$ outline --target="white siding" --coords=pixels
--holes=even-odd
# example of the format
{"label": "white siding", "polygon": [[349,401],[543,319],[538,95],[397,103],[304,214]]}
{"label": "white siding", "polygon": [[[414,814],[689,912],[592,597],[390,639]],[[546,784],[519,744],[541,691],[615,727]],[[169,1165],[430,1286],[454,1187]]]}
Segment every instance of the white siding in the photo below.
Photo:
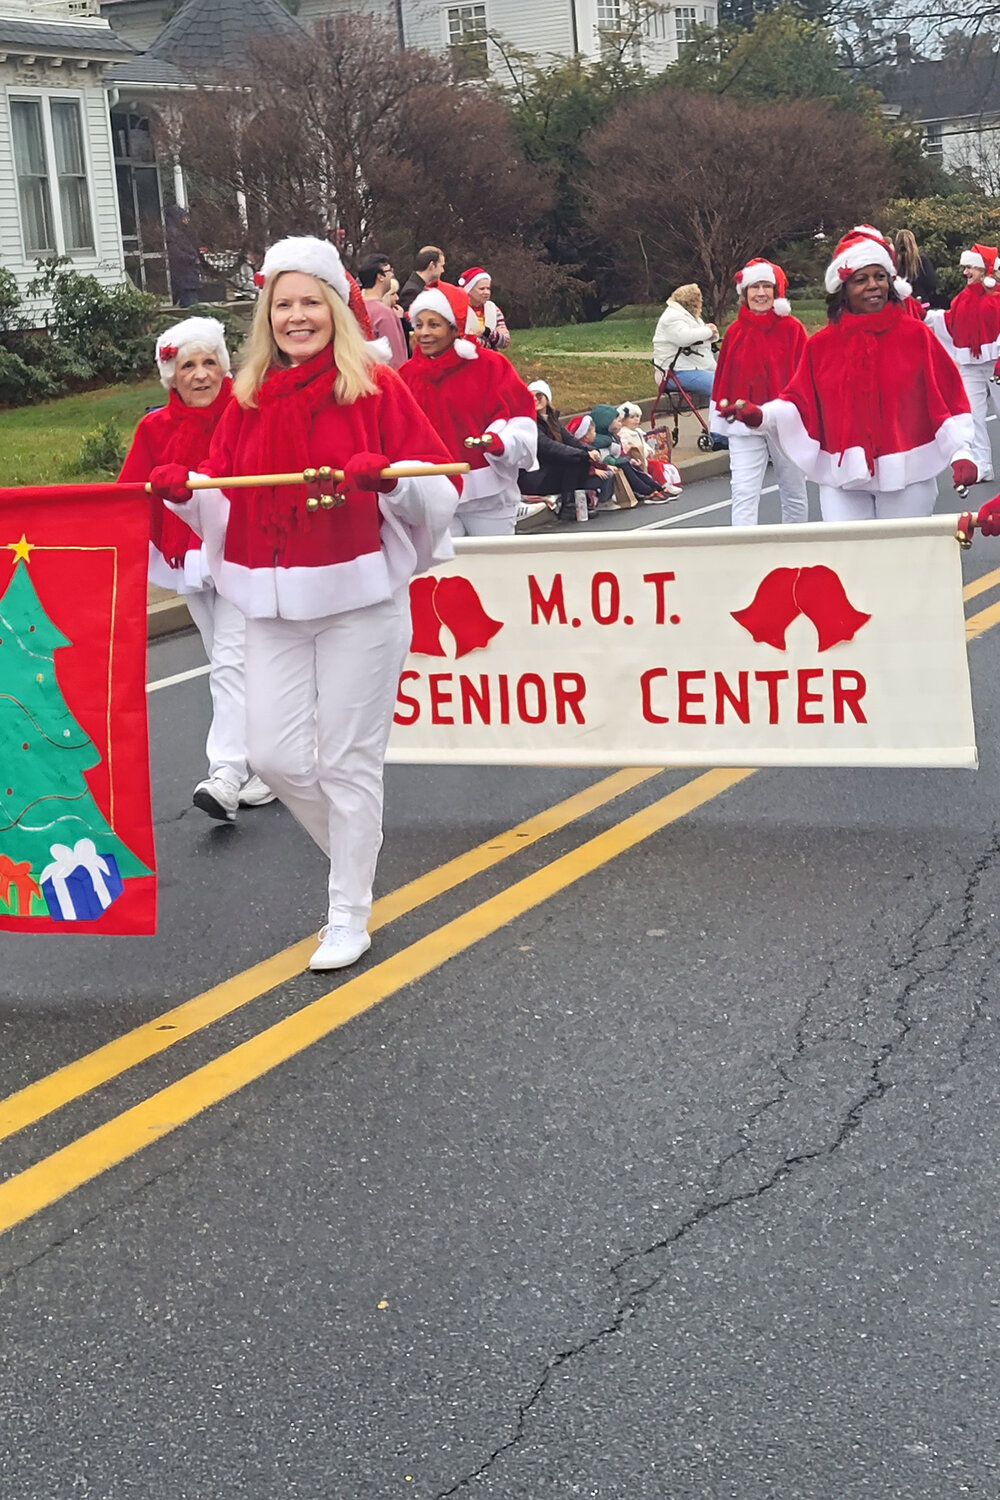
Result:
{"label": "white siding", "polygon": [[[485,0],[487,29],[499,33],[517,48],[541,58],[572,55],[573,48],[570,0],[538,0],[529,6],[522,0]],[[403,0],[405,45],[440,52],[447,46],[447,0]]]}
{"label": "white siding", "polygon": [[69,65],[64,69],[39,71],[34,80],[10,64],[0,66],[0,264],[13,273],[23,291],[36,272],[34,256],[24,254],[12,143],[9,100],[12,94],[75,97],[81,102],[95,251],[75,253],[71,257],[74,270],[95,276],[105,285],[120,284],[125,278],[106,90],[92,70],[78,70]]}
{"label": "white siding", "polygon": [[394,0],[301,0],[295,16],[304,26],[310,27],[319,20],[353,14],[367,14],[383,20],[391,29],[392,39],[396,40],[396,9]]}
{"label": "white siding", "polygon": [[145,50],[155,39],[165,24],[165,16],[169,7],[164,0],[122,0],[122,3],[106,4],[101,6],[102,16],[116,32],[138,49]]}

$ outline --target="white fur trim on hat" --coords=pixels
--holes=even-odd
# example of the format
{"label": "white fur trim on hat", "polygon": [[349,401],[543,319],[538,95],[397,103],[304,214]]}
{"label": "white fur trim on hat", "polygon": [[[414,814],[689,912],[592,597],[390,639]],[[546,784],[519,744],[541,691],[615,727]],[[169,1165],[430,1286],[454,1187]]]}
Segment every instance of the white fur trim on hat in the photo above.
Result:
{"label": "white fur trim on hat", "polygon": [[[891,279],[896,279],[896,269],[890,253],[885,245],[867,236],[849,245],[833,257],[825,273],[824,284],[826,292],[831,296],[836,293],[851,274],[867,265],[877,265],[886,270]],[[909,295],[909,288],[905,294],[896,288],[898,295]],[[841,271],[847,272],[843,277]]]}
{"label": "white fur trim on hat", "polygon": [[260,273],[265,281],[284,272],[300,272],[325,282],[335,290],[346,305],[350,302],[350,285],[339,254],[334,246],[327,241],[311,236],[295,236],[281,240],[267,250]]}
{"label": "white fur trim on hat", "polygon": [[987,270],[983,256],[979,252],[972,250],[966,250],[961,253],[960,260],[960,266],[976,268]]}
{"label": "white fur trim on hat", "polygon": [[476,286],[483,281],[492,281],[491,273],[481,269],[477,274],[473,276],[466,282],[460,277],[457,284],[468,293]]}
{"label": "white fur trim on hat", "polygon": [[157,339],[155,356],[162,385],[168,390],[173,387],[178,359],[187,352],[202,350],[216,355],[224,375],[230,372],[230,357],[225,338],[225,330],[220,320],[204,317],[191,317],[181,321],[164,331]]}
{"label": "white fur trim on hat", "polygon": [[777,297],[773,303],[773,310],[777,316],[782,317],[790,315],[791,311],[791,304],[787,298]]}
{"label": "white fur trim on hat", "polygon": [[746,266],[738,273],[736,280],[740,290],[744,291],[750,286],[760,282],[768,282],[773,285],[777,285],[777,275],[773,266],[767,262],[762,262]]}
{"label": "white fur trim on hat", "polygon": [[527,389],[532,393],[543,393],[549,401],[552,402],[552,392],[551,388],[547,382],[543,380],[536,380],[528,385]]}

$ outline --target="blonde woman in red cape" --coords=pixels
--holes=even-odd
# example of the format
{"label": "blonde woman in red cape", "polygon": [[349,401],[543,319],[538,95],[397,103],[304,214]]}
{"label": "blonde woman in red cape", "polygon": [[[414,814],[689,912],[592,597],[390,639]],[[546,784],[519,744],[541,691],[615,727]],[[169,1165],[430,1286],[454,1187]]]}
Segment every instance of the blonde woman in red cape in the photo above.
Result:
{"label": "blonde woman in red cape", "polygon": [[991,380],[1000,351],[1000,295],[996,290],[1000,259],[996,247],[977,244],[962,252],[960,264],[966,285],[955,297],[947,310],[934,309],[927,311],[926,320],[958,366],[971,406],[975,430],[972,452],[980,483],[994,479],[992,452],[987,430],[988,407],[991,401],[995,413],[1000,414],[1000,388]]}
{"label": "blonde woman in red cape", "polygon": [[776,439],[789,459],[819,486],[822,518],[827,522],[931,515],[936,504],[938,474],[950,464],[956,488],[976,482],[976,468],[971,457],[973,427],[968,398],[956,366],[926,325],[905,306],[910,287],[896,278],[893,252],[878,231],[862,225],[842,239],[827,270],[828,324],[809,339],[794,375],[777,398],[760,405],[741,396],[719,408],[720,414]]}
{"label": "blonde woman in red cape", "polygon": [[396,462],[448,463],[441,440],[395,372],[379,362],[349,308],[351,287],[334,246],[309,236],[283,240],[268,250],[245,361],[234,382],[234,399],[216,430],[204,472],[214,477],[293,472],[325,465],[344,470],[340,506],[310,510],[304,485],[188,490],[186,467],[169,464],[153,472],[155,489],[204,539],[217,589],[246,615],[247,746],[253,764],[330,860],[326,920],[309,968],[322,971],[347,967],[368,950],[373,878],[382,837],[383,765],[400,672],[411,637],[408,585],[412,575],[452,556],[449,528],[460,492],[447,476],[383,480],[381,471]]}
{"label": "blonde woman in red cape", "polygon": [[809,519],[805,475],[785,454],[774,437],[763,432],[735,431],[718,412],[720,402],[730,406],[740,397],[761,405],[779,395],[794,373],[806,344],[806,330],[791,313],[785,273],[775,262],[757,258],[750,261],[735,277],[739,298],[738,316],[726,331],[718,357],[712,391],[710,426],[717,435],[728,435],[732,499],[732,526],[757,525],[762,484],[769,459],[772,464],[779,489],[782,523],[803,523]]}

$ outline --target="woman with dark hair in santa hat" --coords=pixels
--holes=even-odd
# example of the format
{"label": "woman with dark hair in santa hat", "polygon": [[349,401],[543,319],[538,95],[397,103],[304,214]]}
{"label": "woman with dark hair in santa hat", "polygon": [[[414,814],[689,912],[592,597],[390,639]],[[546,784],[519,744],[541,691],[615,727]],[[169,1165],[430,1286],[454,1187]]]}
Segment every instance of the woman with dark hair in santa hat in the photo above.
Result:
{"label": "woman with dark hair in santa hat", "polygon": [[975,430],[972,457],[977,466],[979,482],[993,480],[992,451],[987,431],[987,410],[991,400],[995,412],[1000,415],[1000,388],[991,381],[1000,352],[1000,296],[996,291],[1000,258],[995,247],[977,244],[962,252],[960,264],[967,285],[955,297],[946,311],[934,309],[927,312],[927,322],[958,366],[971,406]]}
{"label": "woman with dark hair in santa hat", "polygon": [[234,398],[216,430],[204,472],[217,477],[304,471],[325,465],[345,471],[337,506],[309,509],[305,485],[188,491],[188,466],[175,463],[153,470],[155,490],[204,537],[217,590],[246,615],[247,736],[250,759],[330,860],[327,920],[309,968],[326,971],[348,966],[367,950],[373,879],[381,839],[383,764],[400,672],[411,636],[408,584],[412,575],[452,555],[449,530],[458,488],[443,475],[383,480],[382,471],[396,462],[448,463],[449,453],[395,372],[379,363],[348,307],[351,290],[335,247],[321,240],[298,236],[269,248],[245,359],[234,384]]}
{"label": "woman with dark hair in santa hat", "polygon": [[[469,308],[468,295],[458,287],[441,281],[419,293],[409,308],[415,347],[410,359],[399,373],[457,461],[467,460],[471,466],[452,526],[453,535],[510,535],[514,532],[520,496],[518,474],[537,463],[537,429],[534,398],[507,359],[494,351],[479,347],[464,336]],[[467,438],[485,438],[481,446],[466,447]]]}
{"label": "woman with dark hair in santa hat", "polygon": [[477,339],[481,347],[502,351],[510,346],[511,336],[501,309],[491,298],[492,280],[490,273],[480,267],[472,267],[463,272],[458,279],[458,285],[469,296],[469,311],[466,321],[465,333],[471,338]]}
{"label": "woman with dark hair in santa hat", "polygon": [[[208,774],[195,788],[192,800],[196,806],[218,820],[234,821],[239,806],[258,806],[274,800],[274,793],[248,769],[246,749],[244,669],[244,618],[236,607],[217,593],[210,575],[204,544],[189,526],[153,496],[150,519],[149,582],[184,596],[211,665],[209,679],[213,713],[207,740]],[[157,465],[176,462],[192,470],[206,457],[215,428],[231,399],[230,359],[223,325],[216,319],[192,316],[168,328],[158,337],[155,354],[160,378],[169,395],[167,405],[147,413],[139,422],[118,480],[124,483],[146,482]]]}
{"label": "woman with dark hair in santa hat", "polygon": [[778,481],[782,523],[803,523],[809,519],[805,475],[786,455],[772,434],[732,431],[718,412],[719,402],[731,404],[741,396],[761,406],[779,395],[793,375],[806,344],[806,328],[793,316],[786,296],[787,280],[783,269],[773,262],[755,257],[735,277],[739,298],[738,316],[724,335],[713,380],[710,426],[718,434],[729,432],[733,526],[757,525],[762,484],[769,458]]}
{"label": "woman with dark hair in santa hat", "polygon": [[891,248],[878,232],[862,225],[841,240],[824,278],[828,297],[828,324],[809,339],[797,369],[779,397],[761,405],[741,397],[719,404],[720,414],[776,438],[786,455],[819,485],[822,519],[836,521],[930,515],[935,508],[937,475],[949,463],[956,489],[975,482],[976,472],[970,453],[973,431],[969,402],[955,365],[923,322],[903,308],[909,285],[897,282]]}

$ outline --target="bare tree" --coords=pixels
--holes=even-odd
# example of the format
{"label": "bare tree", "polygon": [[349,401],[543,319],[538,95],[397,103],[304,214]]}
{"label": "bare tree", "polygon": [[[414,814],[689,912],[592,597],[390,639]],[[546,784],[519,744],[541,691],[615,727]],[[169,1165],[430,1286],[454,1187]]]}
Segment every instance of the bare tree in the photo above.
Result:
{"label": "bare tree", "polygon": [[875,212],[885,198],[886,147],[855,118],[846,137],[843,114],[819,102],[799,100],[770,106],[664,89],[630,102],[590,136],[587,150],[593,168],[587,185],[590,223],[600,235],[616,244],[623,273],[631,279],[631,289],[651,299],[672,282],[697,280],[716,317],[732,299],[733,275],[750,256],[776,250],[782,240],[824,231],[834,233]]}

